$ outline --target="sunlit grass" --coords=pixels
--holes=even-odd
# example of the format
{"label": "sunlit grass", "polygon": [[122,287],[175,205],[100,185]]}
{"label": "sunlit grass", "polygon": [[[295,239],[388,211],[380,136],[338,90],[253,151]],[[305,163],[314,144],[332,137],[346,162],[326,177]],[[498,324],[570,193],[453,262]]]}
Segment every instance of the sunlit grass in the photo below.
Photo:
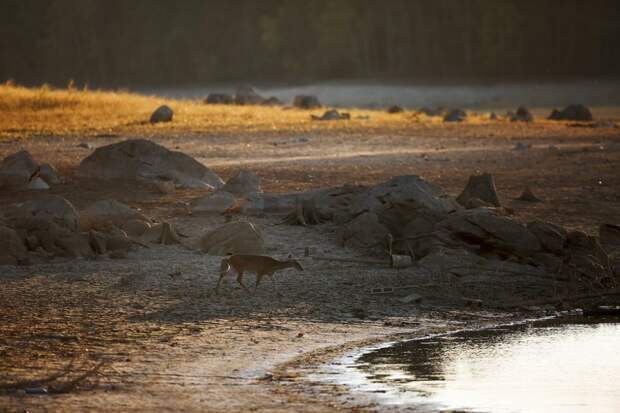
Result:
{"label": "sunlit grass", "polygon": [[[54,136],[112,134],[137,135],[200,133],[227,133],[287,131],[292,133],[324,130],[331,131],[355,132],[381,130],[387,132],[420,123],[436,124],[442,119],[429,117],[423,114],[412,112],[389,114],[383,111],[358,109],[343,109],[351,114],[351,121],[311,121],[310,114],[321,115],[325,109],[308,111],[282,107],[222,105],[207,105],[198,100],[178,100],[135,94],[123,91],[98,91],[70,89],[54,89],[49,87],[29,88],[6,84],[0,86],[0,138],[22,138],[34,136]],[[175,112],[173,122],[152,125],[147,122],[151,114],[160,104],[168,104]]]}

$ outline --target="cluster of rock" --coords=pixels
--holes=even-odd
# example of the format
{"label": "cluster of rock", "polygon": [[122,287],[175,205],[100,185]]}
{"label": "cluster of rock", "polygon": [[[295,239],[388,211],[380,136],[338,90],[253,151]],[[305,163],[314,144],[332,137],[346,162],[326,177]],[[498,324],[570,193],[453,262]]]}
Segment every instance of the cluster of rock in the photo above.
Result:
{"label": "cluster of rock", "polygon": [[562,110],[553,109],[553,110],[548,119],[552,120],[579,121],[592,121],[593,117],[591,111],[585,106],[581,104],[570,104]]}
{"label": "cluster of rock", "polygon": [[44,189],[48,189],[52,186],[60,183],[60,179],[54,167],[47,163],[40,164],[32,158],[29,152],[23,150],[5,157],[0,164],[0,188],[13,189],[11,190],[33,189],[37,190]]}
{"label": "cluster of rock", "polygon": [[143,236],[151,227],[151,221],[140,213],[120,203],[111,200],[97,201],[79,213],[67,199],[57,195],[48,195],[38,199],[16,204],[10,205],[2,216],[0,223],[0,233],[4,235],[0,241],[0,264],[24,264],[53,257],[92,257],[103,254],[109,254],[114,258],[124,257],[135,245],[130,236]]}
{"label": "cluster of rock", "polygon": [[[253,88],[249,86],[239,86],[234,94],[218,92],[210,93],[204,101],[205,104],[244,105],[278,106],[283,104],[279,99],[273,96],[268,98],[263,97]],[[292,106],[301,109],[316,109],[322,106],[318,98],[313,95],[298,95],[293,98]]]}
{"label": "cluster of rock", "polygon": [[317,213],[340,224],[339,238],[343,246],[350,246],[371,254],[382,255],[389,253],[410,255],[417,259],[421,267],[434,271],[439,270],[462,275],[494,270],[499,276],[504,272],[531,274],[570,274],[603,284],[611,282],[614,269],[609,265],[610,238],[620,241],[620,229],[617,233],[605,226],[607,236],[594,237],[579,231],[568,231],[552,223],[537,221],[524,224],[508,216],[495,192],[492,176],[473,177],[465,191],[456,199],[446,195],[437,187],[416,176],[401,176],[374,187],[361,187],[347,186],[305,195],[312,198]]}
{"label": "cluster of rock", "polygon": [[323,115],[319,116],[315,115],[311,115],[311,119],[317,121],[322,121],[345,120],[350,120],[351,118],[350,114],[345,112],[340,112],[334,109],[326,111]]}

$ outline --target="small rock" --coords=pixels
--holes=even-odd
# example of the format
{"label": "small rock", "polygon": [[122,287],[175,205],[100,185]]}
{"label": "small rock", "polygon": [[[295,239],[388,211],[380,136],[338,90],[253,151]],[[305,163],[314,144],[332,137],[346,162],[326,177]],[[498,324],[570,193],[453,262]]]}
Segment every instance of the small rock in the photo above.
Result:
{"label": "small rock", "polygon": [[311,119],[314,120],[322,121],[341,120],[346,120],[350,119],[350,114],[345,112],[341,113],[336,110],[333,109],[326,111],[322,116],[318,117],[320,116],[311,115]]}
{"label": "small rock", "polygon": [[27,188],[27,189],[32,190],[46,190],[50,189],[50,187],[42,178],[38,177],[36,177],[28,183]]}
{"label": "small rock", "polygon": [[316,96],[310,95],[298,95],[294,97],[293,106],[302,109],[313,109],[321,107],[321,104]]}
{"label": "small rock", "polygon": [[230,104],[234,103],[234,98],[231,94],[221,93],[210,93],[205,100],[204,103],[211,104]]}
{"label": "small rock", "polygon": [[234,100],[235,104],[242,105],[254,105],[263,104],[266,100],[256,92],[255,89],[249,86],[239,86],[236,91]]}
{"label": "small rock", "polygon": [[82,142],[75,146],[77,147],[87,149],[92,149],[95,147],[89,143],[85,142]]}
{"label": "small rock", "polygon": [[46,388],[42,387],[29,387],[25,388],[25,394],[36,395],[44,395],[48,394],[48,390]]}
{"label": "small rock", "polygon": [[529,202],[543,202],[542,200],[535,195],[529,186],[527,186],[519,197],[518,200]]}
{"label": "small rock", "polygon": [[170,107],[166,105],[162,105],[156,109],[153,113],[150,118],[150,123],[170,122],[173,118],[173,112]]}
{"label": "small rock", "polygon": [[522,142],[517,142],[514,148],[515,150],[522,151],[526,151],[530,149],[531,148],[531,144]]}
{"label": "small rock", "polygon": [[405,110],[403,108],[397,105],[393,105],[389,107],[388,106],[387,113],[393,114],[397,113],[401,113]]}
{"label": "small rock", "polygon": [[155,184],[159,192],[163,194],[170,194],[174,192],[176,188],[174,182],[169,180],[159,180],[155,182]]}
{"label": "small rock", "polygon": [[581,104],[570,104],[561,111],[554,109],[548,119],[553,120],[561,120],[584,121],[592,121],[593,119],[592,115],[589,109],[585,106]]}
{"label": "small rock", "polygon": [[512,114],[511,118],[510,116],[511,121],[516,122],[518,121],[523,122],[531,122],[535,119],[534,118],[530,111],[525,107],[521,106],[517,108],[516,114]]}
{"label": "small rock", "polygon": [[467,115],[465,111],[460,109],[453,109],[444,116],[443,121],[446,122],[461,122],[466,120],[467,119]]}
{"label": "small rock", "polygon": [[414,303],[420,302],[422,300],[422,296],[419,296],[421,295],[414,293],[412,293],[408,295],[399,299],[400,302],[405,304]]}

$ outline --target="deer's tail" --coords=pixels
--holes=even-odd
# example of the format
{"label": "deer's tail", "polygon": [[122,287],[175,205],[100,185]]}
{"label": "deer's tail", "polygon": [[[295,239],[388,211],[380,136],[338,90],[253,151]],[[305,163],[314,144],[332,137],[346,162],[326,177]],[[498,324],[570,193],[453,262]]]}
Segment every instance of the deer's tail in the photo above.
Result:
{"label": "deer's tail", "polygon": [[230,265],[229,258],[223,258],[220,265],[220,275],[222,275],[226,273],[230,270],[231,266]]}

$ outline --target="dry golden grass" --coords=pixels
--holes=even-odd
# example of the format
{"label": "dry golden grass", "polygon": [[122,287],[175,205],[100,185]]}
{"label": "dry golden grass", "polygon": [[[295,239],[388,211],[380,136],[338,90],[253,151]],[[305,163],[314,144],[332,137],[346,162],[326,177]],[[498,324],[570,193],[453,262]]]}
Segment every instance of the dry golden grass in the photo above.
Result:
{"label": "dry golden grass", "polygon": [[[310,114],[323,114],[322,109],[312,111],[261,106],[207,105],[197,100],[178,100],[134,94],[122,91],[95,91],[71,89],[53,89],[45,86],[38,88],[28,88],[6,84],[0,86],[0,138],[25,138],[33,136],[88,136],[104,134],[135,135],[147,136],[158,135],[180,135],[190,133],[250,133],[286,131],[290,133],[322,131],[341,132],[366,132],[379,131],[386,132],[405,129],[414,124],[424,123],[429,124],[440,122],[440,118],[431,118],[412,112],[389,114],[383,111],[356,109],[344,110],[351,114],[352,120],[323,122],[311,121]],[[151,113],[161,104],[166,104],[173,108],[175,113],[173,122],[153,125],[147,123]]]}

